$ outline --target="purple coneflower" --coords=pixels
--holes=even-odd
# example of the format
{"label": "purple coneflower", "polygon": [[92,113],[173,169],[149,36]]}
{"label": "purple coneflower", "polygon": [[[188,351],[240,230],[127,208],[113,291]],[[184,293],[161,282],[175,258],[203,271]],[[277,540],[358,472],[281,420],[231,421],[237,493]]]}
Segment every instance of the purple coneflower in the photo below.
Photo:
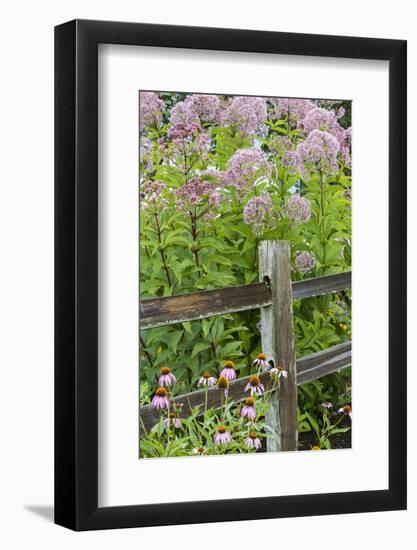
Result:
{"label": "purple coneflower", "polygon": [[251,397],[250,397],[245,400],[244,405],[241,410],[241,415],[242,417],[246,417],[250,420],[254,420],[256,417],[255,400]]}
{"label": "purple coneflower", "polygon": [[348,405],[346,405],[338,409],[338,413],[342,413],[346,416],[350,416],[348,417],[352,418],[352,410],[350,406]]}
{"label": "purple coneflower", "polygon": [[203,374],[200,378],[197,385],[202,386],[200,385],[211,387],[215,385],[217,380],[207,371],[203,373]]}
{"label": "purple coneflower", "polygon": [[207,453],[207,449],[204,447],[196,447],[192,449],[193,454],[200,455],[200,456]]}
{"label": "purple coneflower", "polygon": [[226,377],[222,376],[221,375],[217,381],[217,385],[218,389],[220,389],[224,391],[224,394],[226,398],[228,395],[229,381]]}
{"label": "purple coneflower", "polygon": [[176,377],[172,373],[169,367],[164,367],[160,370],[161,374],[158,379],[160,387],[161,386],[166,386],[170,387],[176,380]]}
{"label": "purple coneflower", "polygon": [[261,449],[261,442],[259,438],[257,437],[257,433],[255,432],[251,432],[244,442],[247,447],[251,448],[255,447],[257,451],[260,447]]}
{"label": "purple coneflower", "polygon": [[217,431],[214,438],[214,440],[215,444],[218,445],[222,444],[226,444],[230,442],[232,438],[230,433],[227,430],[226,426],[222,425],[217,428]]}
{"label": "purple coneflower", "polygon": [[164,425],[167,427],[172,426],[176,428],[180,428],[182,425],[181,419],[174,413],[171,412],[168,417],[164,419]]}
{"label": "purple coneflower", "polygon": [[152,406],[157,409],[159,409],[168,408],[169,406],[168,394],[167,390],[163,387],[158,387],[152,400]]}
{"label": "purple coneflower", "polygon": [[244,391],[246,391],[250,390],[251,395],[252,397],[255,393],[256,394],[262,395],[265,389],[258,376],[256,375],[252,375],[249,380],[248,384],[245,386]]}
{"label": "purple coneflower", "polygon": [[288,378],[288,371],[284,369],[280,366],[276,367],[271,368],[269,372],[270,372],[271,376],[277,376],[278,379],[282,377],[286,379]]}
{"label": "purple coneflower", "polygon": [[327,408],[325,409],[329,409],[333,407],[333,404],[331,402],[325,401],[322,403],[322,407]]}
{"label": "purple coneflower", "polygon": [[224,369],[220,372],[220,377],[224,377],[228,380],[231,381],[236,379],[236,372],[234,368],[234,364],[233,361],[227,360],[224,364]]}
{"label": "purple coneflower", "polygon": [[252,364],[258,369],[260,369],[260,368],[268,370],[270,367],[270,365],[266,359],[266,355],[263,353],[259,353],[257,357],[253,362]]}
{"label": "purple coneflower", "polygon": [[280,366],[278,366],[278,378],[282,377],[286,379],[287,377],[288,379],[288,371],[284,369]]}

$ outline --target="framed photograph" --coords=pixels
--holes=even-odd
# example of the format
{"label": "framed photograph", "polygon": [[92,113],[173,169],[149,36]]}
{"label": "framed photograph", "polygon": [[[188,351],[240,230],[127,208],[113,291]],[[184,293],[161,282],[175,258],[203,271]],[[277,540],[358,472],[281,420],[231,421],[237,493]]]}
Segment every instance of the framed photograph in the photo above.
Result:
{"label": "framed photograph", "polygon": [[55,237],[56,277],[55,380],[55,523],[76,530],[86,530],[391,510],[406,508],[406,41],[395,40],[77,20],[55,28]]}

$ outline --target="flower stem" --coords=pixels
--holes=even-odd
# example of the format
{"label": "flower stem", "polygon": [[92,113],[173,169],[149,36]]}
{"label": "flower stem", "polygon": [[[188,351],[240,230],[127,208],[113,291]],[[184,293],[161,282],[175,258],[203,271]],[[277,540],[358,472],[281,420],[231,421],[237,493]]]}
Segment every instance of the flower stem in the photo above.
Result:
{"label": "flower stem", "polygon": [[167,440],[169,446],[170,440],[170,402],[168,398],[167,416]]}
{"label": "flower stem", "polygon": [[154,215],[156,224],[158,240],[159,244],[159,250],[163,264],[163,268],[165,272],[167,279],[168,283],[172,288],[172,284],[168,269],[165,253],[164,249],[162,245],[162,238],[160,226],[158,216],[156,211],[154,211]]}
{"label": "flower stem", "polygon": [[[194,257],[195,263],[197,267],[200,267],[200,261],[198,251],[198,247],[197,234],[198,236],[197,227],[197,209],[195,206],[194,211],[195,212],[190,212],[191,220],[191,233],[193,241],[193,243],[192,252]],[[201,278],[201,273],[199,269],[198,272],[198,277]]]}
{"label": "flower stem", "polygon": [[205,389],[205,403],[204,416],[205,416],[207,412],[208,402],[208,385],[206,382]]}
{"label": "flower stem", "polygon": [[143,351],[149,363],[149,367],[153,367],[153,362],[151,357],[149,353],[146,348],[145,342],[144,342],[142,337],[140,337],[140,342],[141,348]]}
{"label": "flower stem", "polygon": [[322,273],[324,276],[326,269],[326,246],[325,223],[325,217],[324,219],[325,214],[324,191],[324,183],[322,171],[320,168],[320,213],[321,221],[320,219],[321,231],[321,242],[323,250],[322,263]]}

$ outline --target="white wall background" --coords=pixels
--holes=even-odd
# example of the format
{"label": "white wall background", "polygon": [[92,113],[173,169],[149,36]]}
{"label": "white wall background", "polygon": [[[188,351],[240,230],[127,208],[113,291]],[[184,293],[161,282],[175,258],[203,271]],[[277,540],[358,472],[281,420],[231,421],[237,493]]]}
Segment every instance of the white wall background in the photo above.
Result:
{"label": "white wall background", "polygon": [[[413,4],[407,0],[337,3],[327,0],[278,3],[274,0],[187,2],[183,0],[142,3],[128,0],[15,1],[2,8],[1,42],[0,131],[0,225],[0,354],[1,376],[0,389],[0,545],[9,550],[28,547],[49,549],[90,548],[144,548],[156,544],[182,550],[218,547],[251,547],[275,544],[292,549],[328,546],[336,547],[355,546],[362,549],[368,539],[381,550],[415,539],[415,523],[417,519],[416,465],[417,455],[416,433],[417,413],[414,404],[416,384],[416,353],[413,348],[417,326],[414,314],[409,315],[410,352],[409,359],[409,511],[403,512],[170,527],[75,534],[52,524],[53,468],[53,26],[70,19],[79,18],[245,28],[299,32],[401,38],[409,40],[409,226],[409,279],[415,282],[417,268],[416,253],[417,219],[414,213],[417,198],[415,160],[417,115],[415,98],[417,94],[417,42]],[[415,284],[409,290],[409,312],[417,306]],[[377,409],[372,422],[377,421]]]}

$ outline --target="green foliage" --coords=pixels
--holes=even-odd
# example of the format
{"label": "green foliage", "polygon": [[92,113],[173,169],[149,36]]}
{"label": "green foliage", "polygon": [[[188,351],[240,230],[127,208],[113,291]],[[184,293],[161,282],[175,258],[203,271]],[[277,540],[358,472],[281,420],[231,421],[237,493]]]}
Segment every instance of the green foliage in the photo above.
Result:
{"label": "green foliage", "polygon": [[[141,159],[141,186],[147,181],[162,181],[168,191],[163,194],[163,202],[140,210],[140,288],[141,298],[177,295],[195,291],[258,282],[258,245],[261,239],[288,239],[291,244],[294,280],[351,270],[351,203],[350,199],[351,175],[350,168],[339,161],[339,171],[332,176],[317,172],[309,179],[304,179],[285,165],[274,146],[277,136],[286,136],[294,146],[305,138],[298,128],[291,128],[287,119],[268,118],[265,130],[255,135],[242,135],[232,127],[204,126],[211,139],[208,151],[202,154],[195,149],[169,155],[157,143],[161,139],[168,143],[169,109],[184,98],[184,94],[159,94],[167,106],[160,127],[148,127],[141,133],[151,144],[151,168]],[[257,328],[260,312],[250,311],[146,330],[141,332],[141,404],[148,403],[156,384],[161,367],[168,365],[178,380],[173,388],[173,396],[194,390],[202,372],[208,371],[217,376],[225,360],[233,360],[239,377],[253,373],[252,360],[261,350],[260,334]],[[297,357],[322,350],[351,338],[351,297],[349,291],[317,297],[294,302],[294,323]],[[255,180],[243,197],[231,184],[222,188],[223,200],[214,207],[207,202],[188,209],[180,208],[175,192],[195,176],[216,186],[216,176],[204,171],[209,168],[224,172],[230,159],[237,150],[254,146],[255,140],[260,143],[272,166],[271,176]],[[324,399],[341,404],[350,400],[350,372],[345,370],[299,388],[300,430],[313,429],[326,447],[332,428],[319,405]],[[197,417],[197,412],[188,419],[183,419],[183,428],[169,443],[166,431],[144,435],[140,446],[143,456],[177,456],[188,453],[203,440],[209,454],[213,451],[206,431],[213,428],[217,413],[208,411],[201,422]],[[277,223],[257,235],[251,225],[245,223],[243,209],[250,199],[266,192],[271,199]],[[286,216],[286,204],[295,191],[310,202],[311,216],[306,223],[295,223]],[[295,269],[295,256],[304,251],[314,254],[315,267],[305,275]],[[345,127],[349,126],[351,117],[350,102],[344,102],[345,114],[340,121]],[[232,429],[239,433],[242,421],[230,418]],[[232,444],[229,449],[242,450]]]}
{"label": "green foliage", "polygon": [[[191,415],[186,418],[181,418],[181,427],[167,426],[163,420],[167,416],[162,414],[159,422],[150,432],[143,435],[140,444],[140,456],[144,458],[178,456],[183,456],[196,454],[213,455],[224,454],[251,453],[255,452],[255,448],[246,446],[245,441],[250,432],[255,431],[260,440],[267,438],[270,429],[265,422],[264,417],[268,408],[268,397],[257,401],[257,418],[249,427],[246,420],[240,416],[240,406],[226,402],[224,407],[217,411],[209,408],[205,413],[198,408],[194,408]],[[231,436],[230,443],[218,445],[214,443],[214,435],[219,425],[225,425]],[[199,454],[198,449],[204,450]]]}

